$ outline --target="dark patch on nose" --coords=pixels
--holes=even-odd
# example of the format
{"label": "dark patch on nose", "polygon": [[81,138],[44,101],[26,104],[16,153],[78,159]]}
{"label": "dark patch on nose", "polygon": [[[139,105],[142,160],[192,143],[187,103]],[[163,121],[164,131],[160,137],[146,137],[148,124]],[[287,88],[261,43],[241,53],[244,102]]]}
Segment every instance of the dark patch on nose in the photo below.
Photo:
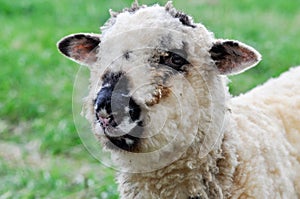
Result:
{"label": "dark patch on nose", "polygon": [[[122,149],[128,151],[134,151],[139,143],[139,138],[142,132],[143,128],[143,123],[141,120],[141,108],[129,94],[129,82],[125,74],[121,72],[118,73],[108,72],[102,77],[103,82],[101,90],[98,92],[97,97],[94,104],[95,108],[95,115],[96,119],[101,125],[105,135],[111,142],[107,144],[109,148],[117,148]],[[129,123],[134,123],[137,125],[131,129],[130,132],[123,132],[118,127],[124,120],[130,119]]]}
{"label": "dark patch on nose", "polygon": [[[114,118],[117,122],[121,122],[125,116],[130,116],[133,122],[139,120],[141,114],[141,110],[139,106],[130,95],[129,87],[129,82],[126,76],[122,72],[117,73],[107,72],[103,77],[102,87],[98,93],[95,102],[95,108],[96,112],[99,112],[105,110],[107,114]],[[126,115],[125,108],[126,107],[130,108],[128,111],[129,115]]]}
{"label": "dark patch on nose", "polygon": [[[111,101],[114,89],[115,89],[115,87],[122,75],[122,72],[116,73],[107,72],[102,78],[103,81],[101,90],[98,92],[97,97],[95,102],[96,112],[98,112],[104,109],[109,114],[113,113],[112,112],[111,105]],[[126,88],[124,91],[124,92],[128,92]]]}

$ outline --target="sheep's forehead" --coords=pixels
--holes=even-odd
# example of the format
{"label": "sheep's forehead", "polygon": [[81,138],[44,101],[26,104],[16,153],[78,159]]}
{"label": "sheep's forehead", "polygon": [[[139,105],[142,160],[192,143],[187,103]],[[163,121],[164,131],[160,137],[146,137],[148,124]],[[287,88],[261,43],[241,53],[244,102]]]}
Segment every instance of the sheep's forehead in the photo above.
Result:
{"label": "sheep's forehead", "polygon": [[[155,6],[137,9],[135,12],[124,12],[117,15],[117,17],[112,17],[113,21],[108,25],[106,24],[102,29],[100,57],[103,63],[101,64],[109,65],[114,60],[129,52],[133,52],[134,55],[138,50],[145,49],[153,50],[160,49],[168,50],[177,49],[189,50],[191,51],[186,53],[190,56],[196,55],[200,57],[203,52],[207,51],[211,44],[212,34],[206,30],[206,28],[200,24],[197,24],[197,27],[192,27],[182,23],[179,18],[174,17],[165,7]],[[193,48],[189,47],[193,44]],[[146,54],[143,56],[146,58]]]}
{"label": "sheep's forehead", "polygon": [[[126,11],[119,14],[115,17],[113,17],[108,21],[111,22],[101,27],[102,31],[102,41],[113,38],[117,35],[121,34],[128,33],[124,39],[132,37],[136,38],[140,37],[145,39],[144,35],[136,30],[140,30],[142,31],[147,29],[147,33],[151,32],[149,29],[153,29],[152,30],[152,34],[148,34],[146,38],[149,40],[153,39],[157,39],[157,33],[162,33],[172,35],[174,35],[169,32],[178,32],[182,34],[187,34],[200,33],[200,38],[202,33],[207,37],[208,32],[205,27],[199,24],[198,24],[196,29],[194,25],[188,25],[183,23],[180,17],[176,17],[172,14],[165,7],[157,6],[150,7],[144,7],[139,9],[134,12],[130,12]],[[188,19],[189,23],[192,23],[191,18],[184,14],[180,12],[174,11],[182,16],[186,16],[186,19]]]}
{"label": "sheep's forehead", "polygon": [[110,21],[113,21],[111,25],[107,25],[101,28],[104,33],[106,29],[110,29],[109,34],[110,36],[112,33],[116,34],[121,31],[121,32],[139,28],[156,27],[162,27],[167,24],[170,25],[170,23],[179,22],[179,20],[172,17],[168,11],[166,11],[164,7],[156,6],[152,6],[154,7],[150,7],[142,8],[134,12],[125,12],[121,13],[116,17],[112,17],[114,18]]}
{"label": "sheep's forehead", "polygon": [[[156,28],[143,28],[141,29],[129,30],[115,35],[111,35],[109,38],[105,38],[101,43],[100,48],[100,53],[101,61],[108,59],[113,62],[120,58],[124,58],[130,56],[130,62],[132,63],[135,61],[141,60],[143,58],[148,59],[155,54],[152,54],[161,51],[165,51],[179,49],[185,50],[186,43],[184,34],[170,29]],[[131,55],[136,55],[132,57]]]}

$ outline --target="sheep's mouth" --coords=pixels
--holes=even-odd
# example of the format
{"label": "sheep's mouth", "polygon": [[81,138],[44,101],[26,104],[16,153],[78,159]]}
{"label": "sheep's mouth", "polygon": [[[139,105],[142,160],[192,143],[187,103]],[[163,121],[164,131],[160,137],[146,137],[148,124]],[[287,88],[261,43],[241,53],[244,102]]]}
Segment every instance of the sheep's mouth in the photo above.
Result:
{"label": "sheep's mouth", "polygon": [[126,109],[128,111],[120,111],[114,110],[114,112],[111,111],[111,105],[100,110],[96,110],[95,117],[96,115],[96,120],[100,125],[105,135],[108,139],[106,146],[111,149],[118,150],[124,150],[133,152],[136,151],[140,140],[140,136],[143,131],[143,122],[141,119],[141,109],[139,105],[130,97],[129,103]]}

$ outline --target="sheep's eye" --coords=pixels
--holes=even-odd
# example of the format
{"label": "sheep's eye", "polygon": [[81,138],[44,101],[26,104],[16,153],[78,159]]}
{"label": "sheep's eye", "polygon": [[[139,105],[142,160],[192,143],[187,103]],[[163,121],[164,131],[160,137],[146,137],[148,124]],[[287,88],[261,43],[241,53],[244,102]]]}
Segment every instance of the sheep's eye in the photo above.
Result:
{"label": "sheep's eye", "polygon": [[160,64],[166,65],[178,71],[184,71],[183,68],[184,65],[189,64],[189,63],[186,59],[184,55],[182,56],[174,52],[168,52],[161,56],[160,57]]}
{"label": "sheep's eye", "polygon": [[174,54],[170,57],[170,61],[172,65],[173,64],[177,66],[180,66],[185,64],[186,62],[186,60],[180,56],[176,54]]}

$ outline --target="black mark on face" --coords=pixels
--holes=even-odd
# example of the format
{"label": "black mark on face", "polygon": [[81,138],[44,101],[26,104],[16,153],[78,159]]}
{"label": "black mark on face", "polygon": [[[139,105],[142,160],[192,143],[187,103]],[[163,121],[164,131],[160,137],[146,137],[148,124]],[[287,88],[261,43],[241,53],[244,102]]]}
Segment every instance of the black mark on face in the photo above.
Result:
{"label": "black mark on face", "polygon": [[[95,116],[97,121],[101,126],[103,130],[105,135],[110,141],[107,146],[112,149],[120,149],[128,151],[135,151],[139,143],[140,138],[139,138],[142,133],[143,129],[143,123],[140,119],[141,115],[141,108],[129,94],[128,85],[129,87],[128,79],[124,73],[117,73],[107,72],[103,77],[103,82],[102,87],[98,93],[94,104],[95,108]],[[120,126],[131,126],[131,128],[127,127],[129,132],[125,132]]]}

